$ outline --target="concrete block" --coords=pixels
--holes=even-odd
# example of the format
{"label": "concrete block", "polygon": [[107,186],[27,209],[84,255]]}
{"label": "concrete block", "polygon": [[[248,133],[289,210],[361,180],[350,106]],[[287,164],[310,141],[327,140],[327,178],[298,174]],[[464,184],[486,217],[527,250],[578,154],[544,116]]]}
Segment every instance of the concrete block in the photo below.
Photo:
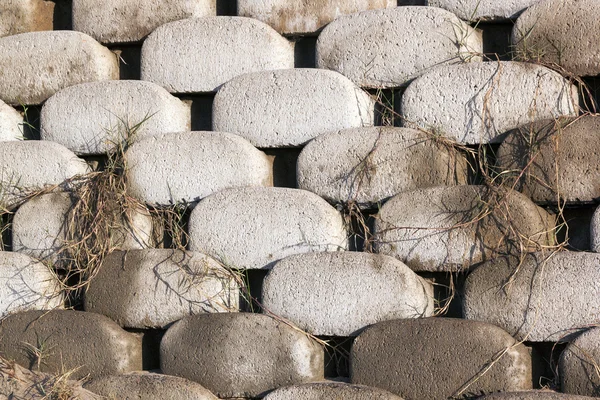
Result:
{"label": "concrete block", "polygon": [[463,306],[463,313],[466,319],[484,321],[498,325],[519,339],[536,342],[547,341],[556,341],[575,331],[585,325],[595,323],[600,309],[600,290],[593,277],[597,272],[600,261],[600,255],[593,253],[565,252],[549,253],[532,253],[521,259],[517,257],[501,257],[479,266],[468,277],[465,284]]}
{"label": "concrete block", "polygon": [[312,252],[347,250],[347,233],[341,214],[321,198],[307,191],[285,188],[234,188],[221,191],[201,201],[192,211],[189,224],[190,250],[202,252],[219,260],[227,266],[242,269],[257,269],[270,268],[273,262],[291,255]]}
{"label": "concrete block", "polygon": [[335,131],[319,136],[304,147],[297,163],[299,188],[311,191],[333,203],[355,202],[360,206],[368,208],[386,200],[398,193],[415,189],[435,186],[467,184],[467,163],[465,157],[455,149],[435,140],[433,136],[417,130],[405,128],[374,127]]}
{"label": "concrete block", "polygon": [[391,393],[381,389],[362,385],[355,385],[339,382],[322,382],[318,383],[310,383],[299,385],[290,386],[278,389],[268,394],[263,400],[295,400],[299,399],[308,400],[334,400],[338,399],[351,400],[402,400],[401,398]]}
{"label": "concrete block", "polygon": [[281,387],[323,379],[323,348],[302,332],[272,318],[260,314],[238,313],[197,315],[185,318],[173,325],[166,333],[161,343],[161,368],[163,372],[183,377],[199,383],[221,398],[238,397],[262,397],[267,391]]}
{"label": "concrete block", "polygon": [[241,74],[266,70],[294,68],[294,52],[292,44],[267,25],[257,20],[241,17],[218,16],[220,17],[193,18],[169,23],[159,27],[146,39],[142,48],[141,74],[142,80],[151,81],[165,88],[172,93],[191,93],[216,92],[222,84]]}
{"label": "concrete block", "polygon": [[497,21],[500,20],[514,19],[528,7],[540,1],[541,0],[507,0],[500,2],[493,0],[428,0],[428,5],[445,9],[455,14],[461,19],[466,21],[491,20]]}
{"label": "concrete block", "polygon": [[559,373],[561,390],[566,393],[577,395],[595,397],[600,396],[600,378],[597,373],[597,367],[600,362],[600,329],[596,326],[591,328],[575,338],[565,349],[562,353],[559,360]]}
{"label": "concrete block", "polygon": [[437,187],[400,193],[384,204],[379,213],[375,224],[376,252],[394,256],[416,271],[457,271],[467,269],[472,265],[500,254],[507,254],[519,249],[528,249],[532,251],[540,247],[554,244],[554,218],[523,195],[511,190],[498,188],[492,190],[482,186]]}
{"label": "concrete block", "polygon": [[189,131],[191,127],[191,114],[189,106],[173,96],[159,86],[149,82],[137,81],[104,81],[81,84],[64,89],[54,95],[44,104],[41,114],[41,139],[60,143],[77,154],[85,155],[104,154],[114,149],[126,140],[131,141],[153,135]]}
{"label": "concrete block", "polygon": [[53,2],[42,0],[4,0],[0,6],[0,14],[2,17],[0,20],[0,37],[35,31],[49,31],[53,30],[53,17],[55,5]]}
{"label": "concrete block", "polygon": [[384,320],[404,318],[418,318],[432,316],[434,311],[433,296],[433,285],[421,278],[400,261],[388,256],[354,252],[323,252],[302,254],[291,256],[277,262],[264,280],[262,294],[262,303],[268,311],[293,323],[300,328],[314,335],[331,336],[356,336],[367,326]]}
{"label": "concrete block", "polygon": [[72,10],[73,16],[73,29],[87,34],[102,43],[113,43],[136,42],[143,40],[147,35],[160,26],[167,23],[188,18],[198,18],[216,15],[216,0],[178,0],[166,2],[154,0],[115,0],[99,2],[92,0],[73,0]]}
{"label": "concrete block", "polygon": [[57,310],[53,311],[31,311],[10,315],[0,323],[0,351],[4,357],[28,368],[56,374],[60,374],[72,370],[71,379],[81,379],[88,375],[92,378],[105,375],[117,374],[140,370],[142,366],[141,355],[141,343],[135,336],[121,329],[116,323],[105,317],[97,314],[70,310]]}
{"label": "concrete block", "polygon": [[598,253],[600,253],[600,207],[594,211],[590,224],[590,243],[591,251]]}
{"label": "concrete block", "polygon": [[213,130],[235,133],[244,137],[258,147],[288,147],[301,146],[318,135],[333,130],[373,125],[374,116],[374,101],[369,95],[343,76],[332,71],[312,69],[290,69],[249,74],[238,77],[225,84],[216,95],[213,106]]}
{"label": "concrete block", "polygon": [[532,362],[527,348],[497,326],[480,322],[441,318],[385,321],[368,328],[355,340],[351,353],[351,382],[378,387],[389,391],[407,400],[434,400],[462,395],[466,397],[499,391],[527,390],[532,388]]}
{"label": "concrete block", "polygon": [[134,144],[125,154],[128,169],[125,173],[129,183],[129,194],[147,203],[165,205],[181,202],[194,202],[222,189],[240,186],[270,186],[272,182],[272,167],[266,155],[251,145],[248,141],[234,134],[218,132],[183,132],[183,133],[160,135],[149,137]]}
{"label": "concrete block", "polygon": [[572,395],[545,390],[535,390],[531,391],[509,392],[491,394],[478,398],[481,400],[587,400],[591,400],[590,397]]}
{"label": "concrete block", "polygon": [[407,6],[381,10],[373,10],[340,17],[327,26],[320,35],[317,44],[317,67],[338,71],[360,86],[375,88],[390,88],[404,86],[411,80],[423,74],[433,67],[448,63],[460,63],[466,61],[479,61],[482,50],[481,34],[449,12],[440,8]]}
{"label": "concrete block", "polygon": [[579,110],[579,104],[577,88],[558,73],[542,66],[508,61],[509,62],[491,62],[444,66],[434,69],[413,81],[402,96],[401,112],[406,126],[418,127],[433,131],[438,134],[463,144],[473,144],[502,142],[505,132],[536,121],[564,116],[576,116]]}
{"label": "concrete block", "polygon": [[0,141],[4,141],[19,140],[23,139],[23,116],[16,110],[0,100]]}
{"label": "concrete block", "polygon": [[40,104],[60,90],[80,83],[94,81],[119,79],[119,69],[116,55],[87,35],[79,32],[69,31],[47,31],[26,33],[0,38],[0,68],[3,72],[0,78],[0,99],[11,105],[31,105]]}

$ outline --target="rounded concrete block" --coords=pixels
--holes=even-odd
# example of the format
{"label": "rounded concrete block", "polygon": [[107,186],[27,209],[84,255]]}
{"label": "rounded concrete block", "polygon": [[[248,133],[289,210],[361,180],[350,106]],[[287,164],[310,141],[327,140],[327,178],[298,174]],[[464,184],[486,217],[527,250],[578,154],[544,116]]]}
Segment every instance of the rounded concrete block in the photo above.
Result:
{"label": "rounded concrete block", "polygon": [[496,21],[503,20],[514,19],[527,8],[541,0],[505,0],[501,1],[493,0],[427,0],[428,6],[439,7],[445,9],[455,14],[461,19],[466,21],[485,20],[492,20]]}
{"label": "rounded concrete block", "polygon": [[346,78],[336,72],[313,69],[289,69],[248,74],[238,77],[225,84],[216,95],[213,105],[213,130],[235,133],[244,137],[258,147],[293,147],[300,146],[319,135],[332,130],[373,125],[375,103],[369,95]]}
{"label": "rounded concrete block", "polygon": [[480,322],[441,318],[428,318],[424,319],[386,321],[367,328],[354,342],[351,353],[351,382],[378,387],[389,391],[407,400],[435,400],[463,395],[467,397],[499,391],[527,390],[532,388],[532,361],[527,348],[497,326]]}
{"label": "rounded concrete block", "polygon": [[467,278],[464,291],[463,312],[466,319],[484,321],[498,325],[519,339],[536,342],[545,341],[556,341],[586,325],[596,323],[600,308],[600,289],[595,278],[600,264],[600,255],[593,253],[563,252],[532,253],[521,258],[513,256],[497,258],[478,267]]}
{"label": "rounded concrete block", "polygon": [[53,311],[31,311],[10,315],[0,323],[0,353],[6,358],[28,368],[61,375],[66,371],[72,371],[71,379],[81,379],[87,376],[93,378],[98,376],[125,373],[142,369],[141,351],[141,342],[132,334],[125,331],[108,318],[97,314],[70,310],[57,310]]}
{"label": "rounded concrete block", "polygon": [[427,188],[400,193],[384,204],[375,223],[375,245],[378,253],[394,256],[416,271],[457,271],[467,269],[474,264],[494,257],[500,254],[508,254],[517,249],[525,249],[534,250],[540,247],[554,244],[555,220],[543,209],[538,207],[525,196],[517,192],[501,188],[489,189],[483,186],[465,186]]}
{"label": "rounded concrete block", "polygon": [[73,29],[87,34],[102,43],[113,43],[138,42],[142,40],[155,29],[164,24],[175,21],[195,17],[199,18],[216,15],[216,0],[178,0],[166,2],[155,0],[113,0],[98,2],[94,0],[74,0],[72,5],[73,23]]}
{"label": "rounded concrete block", "polygon": [[0,141],[6,141],[19,140],[23,139],[23,126],[24,120],[22,115],[16,110],[0,100]]}
{"label": "rounded concrete block", "polygon": [[220,190],[232,187],[245,186],[270,186],[272,182],[272,166],[267,156],[238,135],[220,132],[183,132],[149,137],[136,143],[128,149],[125,155],[127,166],[126,176],[129,184],[128,188],[130,195],[150,204],[168,205],[180,202],[194,202]]}
{"label": "rounded concrete block", "polygon": [[307,400],[336,400],[340,399],[349,400],[402,400],[401,398],[391,393],[381,389],[362,385],[356,385],[338,382],[321,382],[319,383],[310,383],[286,387],[275,390],[262,399],[267,400],[296,400],[300,399]]}
{"label": "rounded concrete block", "polygon": [[533,391],[528,391],[496,393],[483,396],[477,399],[484,400],[587,400],[593,399],[589,397],[561,393],[545,390],[531,390]]}
{"label": "rounded concrete block", "polygon": [[448,11],[433,7],[418,7],[407,6],[388,9],[367,11],[338,18],[327,26],[320,35],[317,44],[317,67],[338,71],[360,86],[376,88],[388,88],[404,86],[411,80],[423,74],[433,67],[447,63],[459,63],[465,61],[479,61],[483,50],[481,35],[467,24]]}
{"label": "rounded concrete block", "polygon": [[165,88],[172,93],[191,93],[216,92],[222,84],[241,74],[268,70],[294,68],[294,49],[292,44],[267,25],[252,18],[220,16],[218,17],[192,18],[165,24],[156,29],[145,41],[142,49],[141,68],[141,80],[151,81]]}
{"label": "rounded concrete block", "polygon": [[600,378],[597,372],[600,361],[600,330],[597,326],[591,328],[575,338],[563,351],[559,360],[559,367],[560,387],[563,392],[578,395],[594,397],[600,397]]}
{"label": "rounded concrete block", "polygon": [[193,315],[179,321],[168,330],[161,341],[161,371],[198,382],[221,398],[238,397],[262,397],[267,391],[281,387],[324,379],[324,355],[322,347],[302,332],[272,318],[259,314],[239,313]]}
{"label": "rounded concrete block", "polygon": [[53,30],[53,16],[55,5],[53,2],[42,0],[4,0],[0,6],[0,14],[2,17],[0,20],[0,37],[8,36],[35,31],[48,31]]}
{"label": "rounded concrete block", "polygon": [[202,252],[233,268],[246,269],[257,269],[270,268],[274,262],[291,255],[314,252],[346,250],[347,246],[347,234],[344,222],[340,213],[321,198],[307,191],[284,188],[235,188],[221,191],[201,201],[191,213],[189,225],[190,250]]}
{"label": "rounded concrete block", "polygon": [[391,257],[375,254],[352,252],[323,252],[295,255],[278,261],[263,282],[262,303],[266,310],[293,323],[300,328],[314,335],[333,336],[356,336],[367,326],[384,320],[404,318],[419,318],[432,316],[434,311],[432,284],[421,278],[401,262]]}
{"label": "rounded concrete block", "polygon": [[191,126],[190,107],[159,86],[149,82],[137,81],[103,81],[81,84],[64,89],[54,95],[44,104],[41,114],[41,138],[62,144],[77,154],[87,155],[107,153],[125,141],[138,140],[151,135],[188,131]]}
{"label": "rounded concrete block", "polygon": [[433,136],[414,129],[385,127],[374,127],[342,130],[321,135],[306,145],[300,154],[297,165],[298,184],[299,188],[311,191],[333,203],[355,202],[362,207],[370,207],[388,199],[398,193],[419,188],[446,185],[467,184],[467,163],[465,157],[454,148],[437,141]]}
{"label": "rounded concrete block", "polygon": [[509,62],[487,62],[445,66],[434,69],[412,82],[402,96],[402,111],[404,125],[423,128],[463,144],[473,144],[501,142],[506,132],[532,122],[564,116],[576,116],[579,109],[577,88],[558,73],[542,66],[527,63]]}
{"label": "rounded concrete block", "polygon": [[116,55],[87,35],[79,32],[69,31],[47,31],[45,32],[33,32],[0,38],[0,70],[4,71],[0,77],[0,99],[11,105],[29,105],[40,104],[60,90],[84,82],[119,79],[119,69]]}

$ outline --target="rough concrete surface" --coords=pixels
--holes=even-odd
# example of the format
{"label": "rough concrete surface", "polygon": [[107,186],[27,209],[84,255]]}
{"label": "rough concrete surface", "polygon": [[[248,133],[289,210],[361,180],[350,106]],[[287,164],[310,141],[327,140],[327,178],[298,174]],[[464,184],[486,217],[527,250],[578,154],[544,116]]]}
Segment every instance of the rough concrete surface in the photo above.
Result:
{"label": "rough concrete surface", "polygon": [[23,139],[23,116],[16,110],[0,100],[0,141],[6,141],[19,140]]}
{"label": "rough concrete surface", "polygon": [[73,29],[87,34],[102,43],[113,43],[138,42],[142,40],[155,29],[164,24],[174,21],[190,18],[198,18],[216,15],[216,0],[171,0],[167,2],[160,0],[111,0],[99,2],[95,0],[73,0],[72,10],[73,16]]}
{"label": "rough concrete surface", "polygon": [[43,32],[33,32],[0,38],[0,99],[11,105],[32,105],[41,103],[60,90],[70,86],[85,82],[115,79],[119,79],[119,69],[116,55],[87,35],[73,31],[47,31]]}
{"label": "rough concrete surface", "polygon": [[591,251],[595,252],[600,253],[600,207],[597,208],[592,217],[590,224],[590,245]]}
{"label": "rough concrete surface", "polygon": [[245,186],[272,186],[272,166],[268,157],[240,136],[228,133],[202,131],[204,132],[186,132],[152,136],[136,143],[128,149],[125,155],[128,168],[126,172],[129,194],[146,203],[164,205],[174,204],[180,202],[194,202],[220,190],[232,187]]}
{"label": "rough concrete surface", "polygon": [[555,392],[547,390],[535,390],[531,391],[511,392],[488,394],[477,399],[482,400],[584,400],[586,399],[591,400],[590,397],[567,394]]}
{"label": "rough concrete surface", "polygon": [[403,95],[401,107],[405,125],[424,128],[463,144],[473,144],[501,142],[506,132],[532,122],[564,116],[576,116],[579,110],[579,104],[577,88],[558,73],[542,66],[525,63],[507,62],[491,62],[444,66],[431,70],[411,83]]}
{"label": "rough concrete surface", "polygon": [[369,95],[346,78],[336,72],[313,69],[290,69],[249,74],[235,78],[223,86],[216,95],[213,105],[213,130],[235,133],[246,138],[257,147],[299,147],[319,135],[332,130],[373,125],[375,104]]}
{"label": "rough concrete surface", "polygon": [[173,325],[166,333],[161,342],[161,368],[163,372],[196,381],[220,397],[258,397],[270,390],[285,386],[323,379],[324,372],[323,349],[314,341],[302,332],[272,318],[260,314],[238,313],[209,314],[187,317]]}
{"label": "rough concrete surface", "polygon": [[555,221],[545,210],[537,206],[522,194],[508,189],[491,190],[483,186],[436,187],[400,193],[384,204],[375,223],[376,252],[394,256],[416,271],[452,271],[468,269],[472,265],[500,254],[504,254],[523,249],[533,251],[539,247],[553,244]]}
{"label": "rough concrete surface", "polygon": [[355,341],[351,353],[351,382],[378,387],[398,395],[407,400],[436,400],[461,395],[469,395],[505,391],[527,390],[532,388],[532,361],[527,348],[497,326],[480,322],[441,318],[427,318],[411,320],[398,320],[383,322],[366,329]]}
{"label": "rough concrete surface", "polygon": [[104,261],[97,274],[90,283],[85,295],[84,307],[86,311],[106,315],[121,326],[131,328],[163,328],[169,324],[191,314],[237,311],[240,293],[233,273],[226,270],[214,260],[202,254],[169,249],[149,249],[145,250],[121,251],[111,253]]}
{"label": "rough concrete surface", "polygon": [[145,41],[142,49],[141,70],[141,79],[156,83],[173,93],[189,93],[216,92],[222,84],[239,75],[258,71],[290,68],[294,68],[294,50],[292,44],[267,25],[252,18],[220,16],[216,17],[194,18],[165,24],[156,29]]}
{"label": "rough concrete surface", "polygon": [[300,399],[307,400],[336,400],[340,399],[349,400],[402,400],[401,398],[391,393],[381,389],[362,385],[355,385],[339,382],[320,382],[318,383],[310,383],[286,387],[275,390],[267,395],[263,400],[296,400]]}
{"label": "rough concrete surface", "polygon": [[421,278],[401,262],[392,257],[382,255],[354,252],[322,252],[302,254],[291,256],[277,262],[264,280],[262,291],[262,303],[268,311],[293,323],[300,328],[314,335],[333,336],[356,336],[367,326],[384,320],[404,318],[418,318],[432,316],[434,311],[433,285]]}
{"label": "rough concrete surface", "polygon": [[300,154],[297,165],[298,187],[315,193],[333,203],[354,202],[363,207],[370,207],[384,201],[398,193],[419,188],[443,185],[467,184],[467,163],[465,157],[455,149],[435,140],[433,136],[420,131],[406,128],[374,127],[342,130],[323,134],[307,144]]}
{"label": "rough concrete surface", "polygon": [[597,371],[600,364],[600,329],[596,326],[589,329],[574,339],[566,348],[562,353],[559,362],[559,368],[560,386],[562,391],[568,393],[578,395],[594,397],[600,396],[600,378]]}
{"label": "rough concrete surface", "polygon": [[404,86],[411,80],[423,74],[433,67],[446,63],[459,63],[463,61],[479,61],[481,57],[474,55],[482,53],[481,35],[451,13],[440,8],[407,6],[381,10],[373,10],[340,17],[327,26],[320,35],[317,44],[317,67],[338,71],[362,87],[387,88]]}
{"label": "rough concrete surface", "polygon": [[312,252],[345,250],[347,246],[347,233],[341,214],[321,198],[307,191],[284,188],[236,188],[221,191],[201,201],[192,212],[189,223],[190,249],[208,254],[230,267],[242,269],[257,269],[270,268],[273,262],[291,255]]}
{"label": "rough concrete surface", "polygon": [[14,35],[34,31],[42,31],[53,30],[53,14],[55,6],[54,2],[43,0],[3,0],[0,6],[0,14],[2,17],[0,20],[0,37]]}
{"label": "rough concrete surface", "polygon": [[500,1],[496,0],[427,0],[428,6],[438,7],[443,8],[455,14],[464,21],[485,20],[499,20],[514,19],[528,7],[540,1],[541,0],[504,0]]}
{"label": "rough concrete surface", "polygon": [[191,128],[190,107],[159,86],[149,82],[137,81],[103,81],[82,84],[63,89],[53,96],[44,104],[41,114],[41,139],[60,143],[79,155],[102,154],[112,150],[125,141],[129,142],[153,135],[187,131]]}
{"label": "rough concrete surface", "polygon": [[52,311],[34,311],[12,314],[0,322],[0,353],[6,358],[31,369],[57,374],[61,374],[72,370],[71,379],[80,379],[87,376],[93,377],[130,372],[142,369],[141,350],[141,342],[133,335],[121,329],[116,323],[105,317],[97,314],[70,310],[56,310]]}

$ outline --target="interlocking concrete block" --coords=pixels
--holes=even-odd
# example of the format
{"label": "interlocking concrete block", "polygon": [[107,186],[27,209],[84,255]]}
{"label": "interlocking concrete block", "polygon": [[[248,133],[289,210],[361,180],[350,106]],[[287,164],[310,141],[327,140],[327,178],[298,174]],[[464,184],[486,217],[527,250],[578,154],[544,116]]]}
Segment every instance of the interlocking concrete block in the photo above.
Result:
{"label": "interlocking concrete block", "polygon": [[559,0],[544,0],[532,5],[518,18],[513,29],[513,42],[517,58],[550,64],[556,63],[569,73],[578,76],[594,76],[600,74],[600,43],[591,39],[599,29],[597,22],[600,15],[600,3],[594,0],[579,0],[575,1]]}
{"label": "interlocking concrete block", "polygon": [[463,310],[465,318],[492,323],[502,327],[517,338],[532,341],[555,341],[575,331],[585,325],[595,323],[600,309],[600,290],[594,278],[600,264],[600,255],[595,253],[559,252],[554,254],[550,253],[533,253],[522,259],[514,256],[497,258],[478,267],[467,278],[464,291]]}
{"label": "interlocking concrete block", "polygon": [[32,369],[57,374],[61,374],[68,370],[73,372],[70,376],[74,379],[80,379],[87,376],[94,377],[130,372],[142,369],[141,352],[141,342],[132,334],[125,331],[108,318],[97,314],[70,310],[56,310],[52,311],[32,311],[13,314],[4,319],[0,325],[0,352],[5,358]]}
{"label": "interlocking concrete block", "polygon": [[50,31],[46,32],[33,32],[0,38],[0,69],[3,73],[0,77],[0,99],[11,105],[32,105],[41,103],[60,90],[84,82],[119,79],[119,69],[116,55],[87,35],[79,32],[69,31]]}
{"label": "interlocking concrete block", "polygon": [[142,49],[141,70],[141,78],[158,84],[173,93],[191,93],[216,92],[222,84],[241,74],[268,70],[294,68],[294,49],[292,44],[267,25],[252,18],[219,16],[219,17],[194,18],[168,23],[157,28],[145,41]]}
{"label": "interlocking concrete block", "polygon": [[382,255],[353,252],[323,252],[302,254],[291,256],[277,262],[264,280],[262,294],[262,303],[268,311],[290,321],[300,328],[314,335],[335,336],[356,336],[367,326],[384,320],[404,318],[416,318],[432,316],[434,310],[432,285],[417,275],[405,265],[392,257]]}
{"label": "interlocking concrete block", "polygon": [[596,327],[592,327],[574,339],[566,348],[561,355],[559,362],[559,371],[561,390],[567,393],[584,396],[597,397],[600,395],[600,379],[597,373],[597,369],[600,362],[600,328]]}
{"label": "interlocking concrete block", "polygon": [[0,20],[0,37],[35,31],[49,31],[53,30],[53,15],[55,6],[54,2],[42,0],[4,0],[0,6],[0,14],[2,17]]}
{"label": "interlocking concrete block", "polygon": [[185,318],[169,328],[162,340],[160,350],[162,371],[198,382],[221,398],[238,397],[258,397],[264,395],[267,391],[281,387],[323,379],[324,371],[323,348],[302,332],[272,318],[260,314],[238,313],[197,315]]}
{"label": "interlocking concrete block", "polygon": [[481,34],[450,12],[439,8],[407,6],[381,10],[373,10],[341,17],[329,24],[320,34],[317,44],[317,67],[338,71],[362,87],[387,88],[404,86],[411,80],[423,74],[433,67],[448,63],[459,63],[465,61],[479,61],[482,50]]}
{"label": "interlocking concrete block", "polygon": [[272,166],[267,156],[253,146],[246,140],[234,134],[218,132],[183,132],[183,133],[160,135],[149,137],[134,144],[125,154],[127,165],[126,177],[129,183],[129,194],[147,203],[163,205],[173,204],[181,201],[194,202],[222,189],[240,186],[270,186],[272,182]]}
{"label": "interlocking concrete block", "polygon": [[23,139],[23,116],[16,110],[0,100],[0,141],[6,141]]}
{"label": "interlocking concrete block", "polygon": [[468,21],[483,20],[492,20],[496,21],[501,20],[514,19],[527,8],[541,0],[506,0],[499,2],[495,0],[427,0],[428,6],[438,7],[443,8],[457,15],[460,19]]}
{"label": "interlocking concrete block", "polygon": [[74,0],[72,5],[73,21],[73,29],[87,34],[102,43],[114,43],[137,42],[142,40],[155,29],[164,24],[188,18],[198,18],[216,15],[216,0],[178,0],[166,2],[155,0],[115,0],[99,2],[92,0]]}
{"label": "interlocking concrete block", "polygon": [[190,107],[159,86],[149,82],[137,81],[103,81],[81,84],[64,89],[54,95],[44,104],[41,114],[41,138],[62,144],[77,154],[87,155],[107,153],[125,141],[129,142],[153,135],[189,131],[191,127]]}
{"label": "interlocking concrete block", "polygon": [[378,253],[394,256],[416,271],[454,271],[468,269],[471,265],[494,257],[500,254],[509,254],[516,249],[526,249],[533,250],[543,246],[554,244],[554,234],[555,220],[543,209],[537,206],[522,194],[508,189],[497,188],[493,190],[482,186],[465,186],[427,188],[400,193],[384,204],[379,213],[375,225],[376,249]]}
{"label": "interlocking concrete block", "polygon": [[533,390],[531,391],[511,392],[497,393],[491,394],[477,398],[481,400],[587,400],[591,400],[592,398],[584,396],[580,396],[555,392],[544,390]]}
{"label": "interlocking concrete block", "polygon": [[334,400],[338,399],[351,400],[402,400],[401,398],[391,393],[381,389],[362,385],[355,385],[338,382],[323,382],[321,383],[310,383],[286,387],[275,390],[267,395],[263,400],[295,400],[299,399],[308,400]]}
{"label": "interlocking concrete block", "polygon": [[235,133],[246,138],[257,147],[289,147],[300,146],[319,135],[332,130],[373,125],[374,115],[374,102],[369,95],[343,76],[332,71],[309,69],[288,69],[290,70],[271,71],[244,75],[234,79],[224,85],[217,94],[213,106],[213,130]]}
{"label": "interlocking concrete block", "polygon": [[340,213],[321,198],[307,191],[284,188],[236,188],[221,191],[201,201],[192,211],[189,224],[190,250],[202,252],[219,260],[229,266],[242,269],[255,269],[270,268],[274,262],[291,255],[313,252],[346,250],[347,246],[347,234],[344,222]]}
{"label": "interlocking concrete block", "polygon": [[388,199],[398,193],[419,188],[446,185],[467,184],[467,163],[465,157],[454,148],[421,131],[406,128],[374,127],[336,131],[321,135],[306,145],[300,154],[297,165],[298,187],[315,193],[333,203],[355,202],[362,207],[370,207]]}
{"label": "interlocking concrete block", "polygon": [[354,342],[351,353],[351,382],[378,387],[398,395],[407,400],[434,400],[462,395],[470,396],[499,391],[527,390],[532,388],[532,362],[528,349],[499,327],[480,322],[440,318],[386,321],[367,328]]}
{"label": "interlocking concrete block", "polygon": [[411,83],[402,97],[402,113],[405,125],[427,129],[463,144],[473,144],[501,142],[506,132],[532,122],[564,116],[577,116],[579,105],[577,88],[558,73],[539,65],[514,62],[487,62],[445,66],[435,69],[418,78]]}

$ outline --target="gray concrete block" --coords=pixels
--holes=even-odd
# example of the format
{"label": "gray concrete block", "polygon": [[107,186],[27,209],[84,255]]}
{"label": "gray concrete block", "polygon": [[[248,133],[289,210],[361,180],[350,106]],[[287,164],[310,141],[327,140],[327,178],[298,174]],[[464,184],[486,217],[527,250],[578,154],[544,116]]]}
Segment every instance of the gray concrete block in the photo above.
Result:
{"label": "gray concrete block", "polygon": [[308,400],[335,400],[339,399],[350,400],[402,400],[401,398],[391,393],[381,389],[362,385],[355,385],[338,382],[321,382],[319,383],[310,383],[286,387],[275,390],[267,395],[263,400],[295,400],[299,399]]}
{"label": "gray concrete block", "polygon": [[53,30],[53,15],[55,6],[54,2],[42,0],[4,0],[0,6],[0,14],[2,17],[0,20],[0,37],[35,31],[44,31]]}
{"label": "gray concrete block", "polygon": [[169,23],[158,27],[145,41],[142,49],[141,76],[142,80],[151,81],[165,88],[172,93],[191,93],[216,92],[222,84],[241,74],[266,70],[294,68],[294,52],[292,44],[267,25],[257,20],[241,17],[218,16],[220,17],[193,18]]}
{"label": "gray concrete block", "polygon": [[434,311],[433,285],[421,278],[400,261],[388,256],[354,252],[322,252],[302,254],[291,256],[277,262],[264,280],[262,294],[262,303],[268,311],[293,323],[300,328],[314,335],[331,336],[356,336],[367,326],[384,320],[404,318],[418,318],[432,316]]}
{"label": "gray concrete block", "polygon": [[141,355],[141,343],[135,336],[121,329],[116,323],[105,317],[97,314],[68,310],[57,310],[53,311],[32,311],[13,314],[4,319],[0,325],[0,351],[5,358],[31,369],[57,374],[72,370],[71,379],[80,379],[88,375],[92,378],[105,375],[117,374],[140,370],[142,366]]}
{"label": "gray concrete block", "polygon": [[161,368],[163,372],[183,377],[199,383],[220,397],[262,397],[267,391],[281,387],[323,379],[323,348],[302,332],[272,318],[259,314],[237,313],[227,314],[216,314],[198,315],[185,318],[173,325],[166,333],[161,343]]}
{"label": "gray concrete block", "polygon": [[355,341],[351,353],[351,382],[378,387],[389,391],[407,400],[434,400],[462,395],[466,397],[499,391],[527,390],[532,388],[532,362],[527,348],[497,326],[480,322],[440,318],[427,318],[411,320],[398,320],[383,322],[366,329]]}
{"label": "gray concrete block", "polygon": [[[137,140],[153,135],[189,131],[191,127],[191,114],[189,106],[170,94],[158,85],[141,81],[105,81],[80,84],[64,89],[55,94],[44,104],[41,114],[41,139],[60,143],[77,154],[89,155],[94,154],[102,154],[112,150],[126,140]],[[139,123],[139,128],[135,128]]]}
{"label": "gray concrete block", "polygon": [[446,66],[434,69],[412,82],[402,96],[401,112],[404,117],[403,122],[407,126],[424,128],[463,144],[473,144],[502,142],[505,132],[539,120],[558,118],[562,116],[576,116],[579,110],[579,104],[577,88],[558,73],[542,66],[525,63],[509,62],[485,62]]}
{"label": "gray concrete block", "polygon": [[479,61],[482,50],[481,34],[449,12],[440,8],[407,6],[389,9],[368,11],[338,18],[327,26],[320,35],[317,44],[317,67],[338,71],[362,87],[389,88],[404,86],[411,80],[423,74],[433,67],[447,63],[459,63],[465,61]]}
{"label": "gray concrete block", "polygon": [[508,392],[491,394],[477,398],[481,400],[586,400],[590,400],[593,398],[587,397],[555,392],[547,390],[534,390],[532,391]]}
{"label": "gray concrete block", "polygon": [[235,133],[244,137],[258,147],[288,147],[301,146],[318,135],[333,130],[373,125],[374,116],[374,101],[369,95],[346,78],[336,72],[313,69],[290,69],[249,74],[238,77],[225,84],[216,95],[213,106],[213,130]]}
{"label": "gray concrete block", "polygon": [[591,251],[595,252],[600,253],[600,207],[594,211],[590,224],[590,245]]}
{"label": "gray concrete block", "polygon": [[125,156],[128,167],[126,174],[129,184],[128,188],[130,195],[150,204],[167,205],[182,202],[194,202],[225,188],[241,186],[270,186],[272,182],[272,166],[266,155],[254,147],[246,140],[234,134],[218,132],[185,132],[181,133],[152,136],[138,142],[128,149]]}
{"label": "gray concrete block", "polygon": [[4,141],[19,140],[23,139],[23,116],[16,110],[0,100],[0,141]]}
{"label": "gray concrete block", "polygon": [[529,341],[556,341],[586,325],[595,323],[600,309],[600,291],[593,277],[600,264],[600,255],[592,253],[566,252],[529,254],[522,259],[518,257],[502,257],[488,262],[475,269],[468,277],[465,284],[463,304],[464,318],[492,323],[502,327],[517,338]]}
{"label": "gray concrete block", "polygon": [[345,225],[340,213],[321,198],[307,191],[285,188],[234,188],[221,191],[201,201],[192,211],[189,224],[190,250],[202,252],[233,268],[246,269],[257,269],[270,268],[273,262],[291,255],[312,252],[347,250],[347,234]]}
{"label": "gray concrete block", "polygon": [[565,349],[562,353],[559,360],[559,373],[561,390],[566,393],[577,395],[595,397],[600,396],[600,378],[597,372],[600,361],[600,328],[596,327],[591,328],[575,338]]}
{"label": "gray concrete block", "polygon": [[398,193],[419,188],[446,185],[467,184],[467,163],[465,157],[455,149],[435,140],[433,136],[417,130],[405,128],[372,127],[336,131],[321,135],[306,145],[299,156],[297,167],[299,188],[311,191],[333,203],[355,202],[360,206],[369,207],[384,201]]}
{"label": "gray concrete block", "polygon": [[541,0],[505,0],[500,2],[495,0],[427,0],[429,6],[443,8],[455,14],[460,18],[467,21],[486,20],[501,20],[514,19],[528,7],[540,1]]}
{"label": "gray concrete block", "polygon": [[178,0],[166,2],[154,0],[116,0],[99,2],[92,0],[73,0],[72,10],[73,16],[73,29],[87,34],[102,43],[113,43],[136,42],[143,40],[147,35],[160,26],[167,23],[188,18],[198,18],[216,15],[216,0]]}
{"label": "gray concrete block", "polygon": [[60,90],[70,86],[85,82],[116,79],[120,78],[116,55],[87,35],[79,32],[69,31],[47,31],[26,33],[0,38],[0,70],[4,71],[0,78],[0,99],[11,105],[32,105],[41,103]]}
{"label": "gray concrete block", "polygon": [[522,194],[506,189],[491,190],[483,186],[464,186],[429,188],[400,193],[384,204],[379,213],[375,224],[376,252],[394,256],[416,271],[454,271],[467,269],[472,265],[484,260],[490,259],[500,254],[512,253],[516,249],[533,251],[540,247],[554,244],[554,233],[555,221],[545,210],[537,206]]}

